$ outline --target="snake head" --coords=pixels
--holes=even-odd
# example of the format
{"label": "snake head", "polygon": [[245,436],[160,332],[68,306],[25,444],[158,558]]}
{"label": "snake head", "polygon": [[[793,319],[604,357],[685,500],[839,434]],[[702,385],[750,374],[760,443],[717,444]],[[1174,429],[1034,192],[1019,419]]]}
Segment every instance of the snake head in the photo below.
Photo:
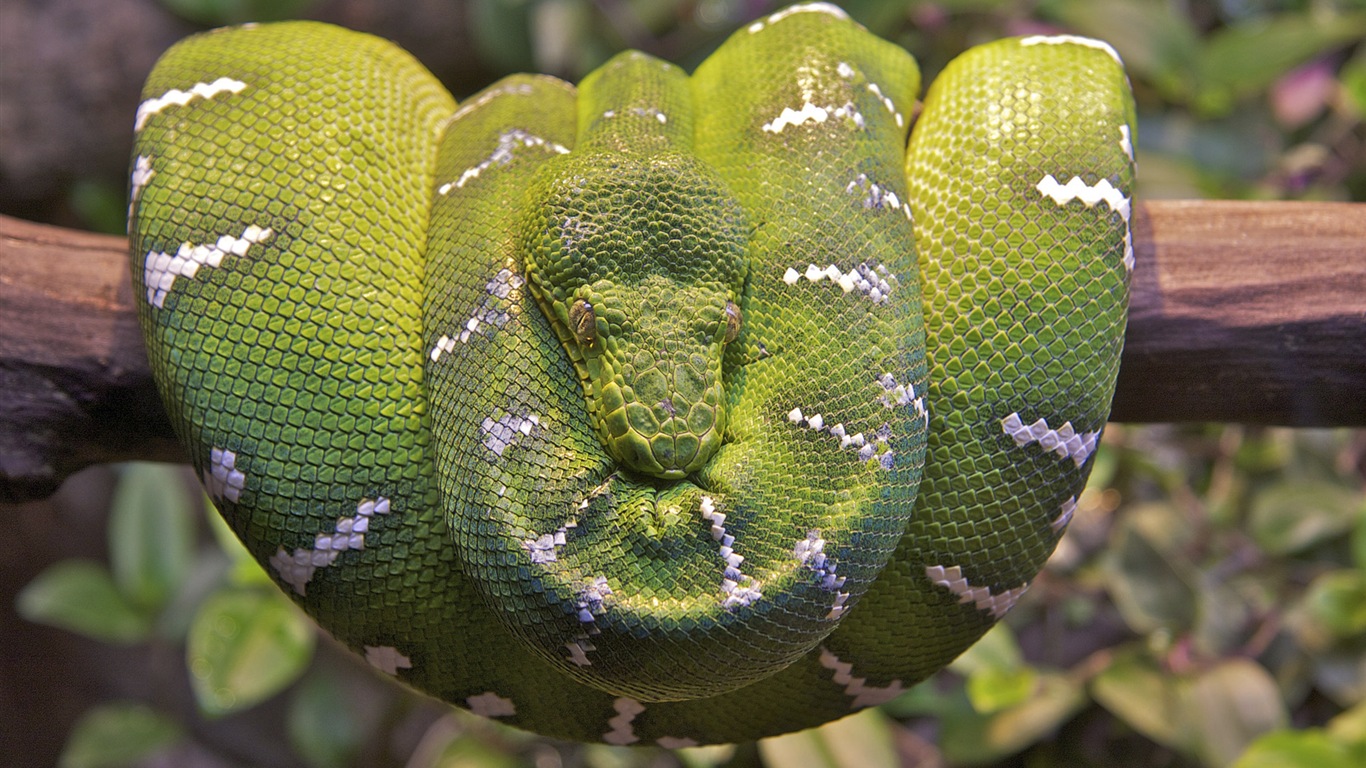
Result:
{"label": "snake head", "polygon": [[659,478],[680,479],[705,466],[722,443],[726,419],[724,348],[742,332],[748,227],[740,206],[707,167],[685,155],[672,153],[638,156],[616,152],[566,156],[550,166],[536,188],[541,196],[524,231],[529,237],[523,248],[529,284],[579,374],[589,415],[608,454],[627,468]]}

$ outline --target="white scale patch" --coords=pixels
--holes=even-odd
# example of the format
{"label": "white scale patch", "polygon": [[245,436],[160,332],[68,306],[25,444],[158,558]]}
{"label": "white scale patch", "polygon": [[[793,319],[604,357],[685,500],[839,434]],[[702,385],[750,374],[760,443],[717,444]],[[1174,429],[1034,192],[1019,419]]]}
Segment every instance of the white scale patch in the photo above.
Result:
{"label": "white scale patch", "polygon": [[1131,272],[1134,266],[1131,220],[1131,200],[1106,179],[1102,179],[1094,185],[1088,185],[1079,177],[1073,176],[1064,186],[1052,174],[1046,174],[1035,187],[1043,195],[1052,199],[1060,206],[1078,199],[1088,207],[1093,207],[1102,202],[1106,203],[1112,211],[1119,213],[1125,225],[1125,252],[1123,258],[1123,263],[1127,271]]}
{"label": "white scale patch", "polygon": [[1073,44],[1096,49],[1104,52],[1122,66],[1122,62],[1118,54],[1112,46],[1103,41],[1092,38],[1072,35],[1037,35],[1023,38],[1020,41],[1021,46],[1031,46],[1043,44],[1050,45],[1056,45]]}
{"label": "white scale patch", "polygon": [[822,268],[814,264],[809,264],[803,273],[792,267],[787,268],[782,279],[788,285],[796,285],[803,276],[810,282],[815,283],[825,280],[839,286],[846,294],[856,290],[877,304],[888,302],[891,293],[899,284],[899,279],[882,264],[872,265],[864,261],[847,272],[842,272],[834,263]]}
{"label": "white scale patch", "polygon": [[909,204],[901,200],[896,192],[871,181],[866,174],[861,173],[845,187],[845,191],[850,194],[863,193],[862,206],[866,209],[900,209],[909,221],[912,216]]}
{"label": "white scale patch", "polygon": [[632,723],[637,716],[646,710],[644,705],[634,699],[623,697],[614,699],[613,706],[617,714],[606,722],[612,730],[602,735],[602,741],[609,744],[621,746],[630,745],[640,740],[634,732]]}
{"label": "white scale patch", "polygon": [[899,384],[891,372],[885,372],[878,378],[878,382],[886,392],[879,398],[883,405],[889,409],[899,406],[909,406],[922,418],[927,429],[929,425],[929,413],[923,395],[918,396],[912,383]]}
{"label": "white scale patch", "polygon": [[209,99],[224,93],[233,94],[240,93],[247,86],[243,82],[227,77],[221,77],[211,83],[197,83],[187,91],[172,89],[161,96],[146,100],[138,106],[135,121],[135,132],[140,131],[151,117],[169,106],[184,106],[196,98]]}
{"label": "white scale patch", "polygon": [[1001,421],[1003,432],[1012,437],[1016,444],[1021,447],[1036,442],[1046,451],[1054,452],[1060,458],[1071,458],[1077,467],[1081,467],[1095,449],[1100,431],[1077,433],[1069,421],[1056,430],[1050,428],[1045,419],[1041,418],[1026,426],[1018,413],[1012,413]]}
{"label": "white scale patch", "polygon": [[516,714],[516,709],[513,700],[500,696],[491,690],[486,692],[466,698],[466,703],[472,713],[485,717],[495,718],[512,716]]}
{"label": "white scale patch", "polygon": [[884,95],[877,83],[869,82],[867,88],[872,94],[880,100],[891,115],[893,116],[898,128],[904,127],[905,123],[903,115],[896,108],[894,103],[890,97]]}
{"label": "white scale patch", "polygon": [[595,621],[595,615],[603,612],[604,599],[613,593],[605,576],[596,576],[593,582],[586,586],[579,596],[577,604],[579,621],[583,623],[591,623]]}
{"label": "white scale patch", "polygon": [[499,86],[485,92],[475,99],[465,103],[448,119],[447,124],[457,121],[503,96],[532,96],[536,90],[528,83],[518,84]]}
{"label": "white scale patch", "polygon": [[1072,496],[1061,505],[1060,514],[1052,521],[1051,526],[1054,533],[1060,533],[1066,528],[1072,519],[1077,509],[1077,497]]}
{"label": "white scale patch", "polygon": [[485,171],[495,165],[508,165],[514,158],[514,149],[519,146],[530,148],[537,147],[560,154],[567,154],[570,150],[563,145],[546,140],[521,129],[509,129],[499,135],[495,149],[487,158],[474,166],[465,170],[456,181],[443,184],[438,189],[438,194],[445,195],[455,188],[463,188],[467,182],[478,177]]}
{"label": "white scale patch", "polygon": [[1135,155],[1130,130],[1128,124],[1124,124],[1119,126],[1121,135],[1120,144],[1121,148],[1132,163],[1135,159]]}
{"label": "white scale patch", "polygon": [[[631,115],[643,117],[651,117],[662,124],[667,124],[667,116],[656,108],[634,107],[627,111]],[[611,119],[618,116],[617,110],[608,110],[603,113],[602,118]]]}
{"label": "white scale patch", "polygon": [[235,468],[236,455],[233,451],[217,448],[211,448],[210,463],[202,475],[202,480],[206,490],[214,499],[237,502],[245,485],[245,474]]}
{"label": "white scale patch", "polygon": [[299,548],[288,554],[282,545],[268,562],[283,581],[291,585],[297,594],[306,596],[306,587],[317,568],[330,566],[343,551],[364,549],[364,539],[372,516],[389,514],[391,501],[381,496],[374,500],[362,500],[357,506],[357,513],[353,516],[339,518],[332,532],[317,534],[312,549]]}
{"label": "white scale patch", "polygon": [[862,708],[881,705],[894,699],[906,690],[899,679],[895,679],[886,686],[868,686],[866,678],[853,676],[853,665],[842,661],[832,652],[822,646],[820,650],[820,665],[833,671],[832,680],[843,688],[845,694],[853,698],[852,708]]}
{"label": "white scale patch", "polygon": [[788,126],[800,126],[808,122],[823,123],[832,116],[838,119],[849,119],[859,128],[865,127],[865,121],[862,115],[851,102],[838,106],[820,106],[807,101],[798,111],[785,106],[781,113],[775,118],[761,127],[763,131],[776,134],[782,132]]}
{"label": "white scale patch", "polygon": [[826,591],[836,593],[831,611],[827,614],[826,619],[838,619],[845,610],[845,605],[850,595],[839,590],[846,582],[846,577],[836,575],[837,563],[824,554],[825,540],[821,538],[819,529],[813,529],[807,533],[806,537],[797,541],[793,549],[793,556],[802,564],[821,578],[821,588]]}
{"label": "white scale patch", "polygon": [[880,467],[886,471],[895,468],[895,456],[890,444],[892,433],[890,424],[884,423],[872,438],[868,438],[861,431],[850,436],[842,422],[833,425],[827,428],[822,414],[805,415],[798,406],[787,414],[789,422],[818,432],[827,433],[840,440],[839,449],[855,449],[860,461],[868,461],[876,458]]}
{"label": "white scale patch", "polygon": [[534,428],[540,425],[539,417],[533,413],[522,416],[511,414],[505,414],[495,420],[487,416],[481,424],[481,428],[484,433],[484,445],[495,454],[501,457],[505,449],[517,439],[519,435],[529,436]]}
{"label": "white scale patch", "polygon": [[511,319],[509,295],[524,285],[524,278],[504,267],[485,285],[487,295],[478,308],[467,318],[460,331],[454,336],[442,334],[429,353],[431,361],[437,362],[443,354],[449,354],[455,350],[456,343],[468,343],[471,335],[477,332],[481,325],[487,325],[493,328],[501,328]]}
{"label": "white scale patch", "polygon": [[193,279],[201,267],[219,267],[226,256],[245,256],[251,246],[269,240],[274,234],[270,228],[262,228],[254,224],[246,227],[240,237],[224,235],[215,243],[193,246],[187,242],[182,244],[174,255],[165,252],[149,251],[144,261],[144,284],[146,288],[148,302],[158,308],[162,307],[177,277]]}
{"label": "white scale patch", "polygon": [[935,584],[945,588],[958,597],[960,604],[973,603],[977,609],[991,613],[996,620],[1002,618],[1025,592],[1029,588],[1027,583],[995,595],[989,588],[972,586],[963,575],[961,567],[956,565],[947,567],[934,565],[925,567],[925,574]]}
{"label": "white scale patch", "polygon": [[745,558],[734,551],[735,537],[727,532],[724,523],[727,515],[716,510],[714,500],[709,496],[702,496],[699,507],[701,517],[711,524],[710,531],[712,538],[720,543],[719,552],[726,565],[723,573],[722,590],[725,595],[722,604],[723,608],[732,609],[748,606],[762,598],[760,582],[742,573],[739,568]]}
{"label": "white scale patch", "polygon": [[522,546],[527,552],[532,563],[543,564],[555,562],[557,557],[557,548],[565,545],[568,530],[577,527],[577,521],[570,520],[554,532],[545,534],[535,538],[522,541]]}
{"label": "white scale patch", "polygon": [[132,217],[138,201],[143,190],[155,174],[154,170],[151,165],[151,156],[138,155],[135,161],[135,166],[131,175],[129,199],[129,217]]}
{"label": "white scale patch", "polygon": [[822,13],[841,19],[849,19],[847,13],[842,9],[830,3],[815,2],[795,5],[771,14],[766,19],[754,22],[747,28],[750,35],[759,32],[767,25],[772,25],[794,14],[811,12]]}
{"label": "white scale patch", "polygon": [[391,676],[396,676],[399,669],[412,669],[411,659],[391,646],[364,646],[366,660],[370,665]]}

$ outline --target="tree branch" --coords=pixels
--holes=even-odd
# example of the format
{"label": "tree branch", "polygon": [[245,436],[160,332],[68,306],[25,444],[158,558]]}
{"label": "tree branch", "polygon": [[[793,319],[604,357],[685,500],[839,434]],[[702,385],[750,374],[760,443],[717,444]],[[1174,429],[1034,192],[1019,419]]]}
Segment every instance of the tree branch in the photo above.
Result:
{"label": "tree branch", "polygon": [[[1134,222],[1136,268],[1128,332],[1112,419],[1133,422],[1222,421],[1303,426],[1366,426],[1366,204],[1205,201],[1154,201],[1137,205]],[[67,475],[91,463],[133,459],[184,461],[156,395],[138,330],[124,239],[59,229],[0,216],[0,500],[26,500],[50,495]]]}

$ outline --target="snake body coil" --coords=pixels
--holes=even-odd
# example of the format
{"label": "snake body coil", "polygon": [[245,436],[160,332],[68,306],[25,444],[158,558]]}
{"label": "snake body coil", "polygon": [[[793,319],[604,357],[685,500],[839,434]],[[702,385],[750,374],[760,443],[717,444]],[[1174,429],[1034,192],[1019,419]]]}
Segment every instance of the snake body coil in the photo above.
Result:
{"label": "snake body coil", "polygon": [[1075,37],[1002,40],[967,52],[936,81],[910,134],[920,72],[906,52],[871,36],[830,5],[793,7],[739,31],[692,75],[638,52],[619,55],[574,87],[549,77],[510,76],[459,106],[409,55],[378,39],[312,22],[212,31],[176,45],[155,68],[138,112],[130,212],[133,274],[153,368],[169,411],[222,514],[281,586],[331,633],[388,674],[444,700],[514,725],[569,739],[674,746],[746,740],[818,724],[888,700],[949,662],[1009,610],[1055,547],[1084,484],[1113,390],[1127,307],[1133,111],[1122,68],[1108,45]]}

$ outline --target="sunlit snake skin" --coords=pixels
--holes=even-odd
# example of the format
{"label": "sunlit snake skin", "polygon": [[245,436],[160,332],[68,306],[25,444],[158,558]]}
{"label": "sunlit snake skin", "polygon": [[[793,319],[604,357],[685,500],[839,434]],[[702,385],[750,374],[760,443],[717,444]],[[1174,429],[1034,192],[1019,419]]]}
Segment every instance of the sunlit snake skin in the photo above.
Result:
{"label": "sunlit snake skin", "polygon": [[671,747],[747,740],[822,723],[895,697],[967,648],[1018,599],[1067,527],[1109,408],[1127,304],[1133,112],[1122,67],[1107,45],[1082,38],[1020,38],[977,47],[952,64],[931,88],[908,145],[920,75],[911,57],[822,4],[793,7],[740,30],[692,75],[636,52],[616,57],[575,87],[546,76],[508,77],[460,106],[405,52],[372,37],[309,22],[243,27],[193,37],[167,52],[149,79],[138,115],[130,201],[131,260],[150,355],[167,408],[221,512],[285,592],[372,665],[425,692],[499,721],[562,738]]}

